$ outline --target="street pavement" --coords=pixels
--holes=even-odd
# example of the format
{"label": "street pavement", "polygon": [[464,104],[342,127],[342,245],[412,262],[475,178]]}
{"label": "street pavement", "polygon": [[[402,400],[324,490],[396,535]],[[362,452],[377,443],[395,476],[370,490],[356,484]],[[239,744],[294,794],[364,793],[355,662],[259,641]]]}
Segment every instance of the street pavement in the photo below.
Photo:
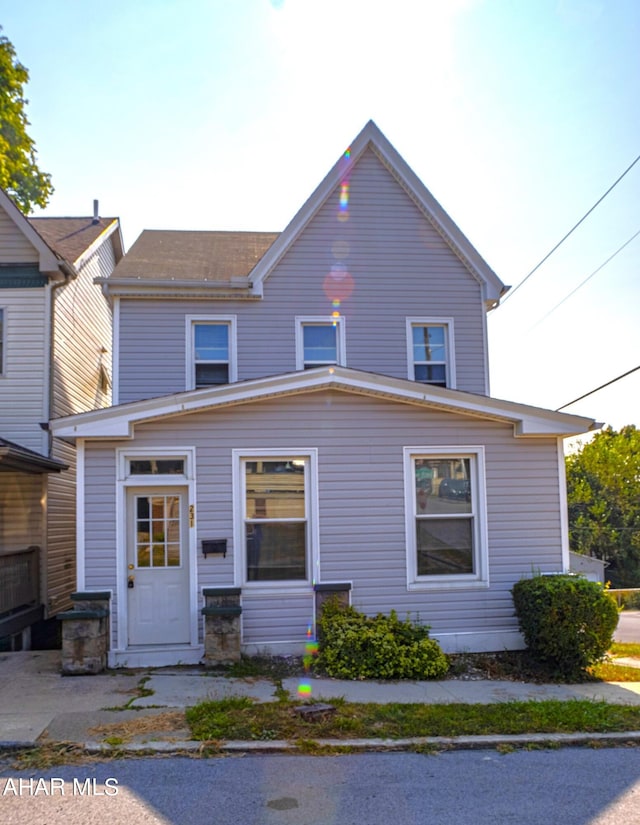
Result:
{"label": "street pavement", "polygon": [[[59,651],[26,651],[0,654],[0,748],[29,747],[44,742],[73,742],[95,751],[110,748],[104,741],[109,733],[95,734],[94,727],[152,716],[165,720],[167,712],[183,709],[207,699],[219,699],[231,696],[247,696],[259,702],[277,701],[276,684],[268,679],[233,679],[211,676],[201,667],[142,669],[131,671],[114,671],[94,676],[61,676]],[[583,699],[601,700],[616,704],[640,705],[640,670],[638,682],[563,685],[477,679],[450,679],[439,681],[404,681],[400,682],[350,681],[311,677],[285,679],[282,685],[293,700],[322,702],[343,697],[347,702],[402,703],[492,703],[552,699],[564,700]],[[128,749],[168,751],[198,750],[200,743],[190,742],[188,730],[169,726],[169,730],[155,730],[150,722],[144,735],[133,740]],[[229,750],[288,749],[288,743],[253,742],[249,743],[226,743]],[[385,743],[369,740],[359,743],[353,742],[354,747],[383,747]],[[497,737],[484,737],[488,744],[496,745]],[[625,742],[634,737],[624,733]],[[544,741],[556,738],[545,735]],[[590,733],[589,740],[599,738]],[[572,734],[568,741],[577,741]]]}

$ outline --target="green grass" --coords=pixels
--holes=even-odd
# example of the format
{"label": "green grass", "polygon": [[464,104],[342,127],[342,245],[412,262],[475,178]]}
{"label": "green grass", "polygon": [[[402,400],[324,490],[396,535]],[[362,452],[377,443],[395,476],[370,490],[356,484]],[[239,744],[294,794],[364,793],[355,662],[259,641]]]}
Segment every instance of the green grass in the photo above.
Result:
{"label": "green grass", "polygon": [[614,642],[611,647],[609,653],[611,656],[622,657],[636,657],[640,658],[640,643],[620,643]]}
{"label": "green grass", "polygon": [[339,740],[353,738],[401,738],[406,737],[568,732],[621,732],[640,729],[640,707],[615,705],[587,700],[514,702],[494,704],[450,704],[446,705],[416,704],[351,704],[341,700],[331,700],[335,713],[313,721],[301,718],[295,711],[296,703],[289,701],[259,704],[244,697],[217,701],[207,701],[187,710],[186,715],[194,739],[202,741],[238,739],[243,740],[275,739],[313,741],[326,738]]}

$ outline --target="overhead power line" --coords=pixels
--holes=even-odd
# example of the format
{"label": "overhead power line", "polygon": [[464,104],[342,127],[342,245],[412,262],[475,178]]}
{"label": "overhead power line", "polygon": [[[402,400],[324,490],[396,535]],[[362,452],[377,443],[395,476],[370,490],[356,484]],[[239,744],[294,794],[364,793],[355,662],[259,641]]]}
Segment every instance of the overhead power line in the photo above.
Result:
{"label": "overhead power line", "polygon": [[596,202],[570,230],[565,235],[539,262],[524,278],[520,283],[510,290],[501,302],[501,306],[514,295],[524,284],[572,234],[596,208],[635,165],[640,159],[640,154],[636,158]]}
{"label": "overhead power line", "polygon": [[584,394],[570,402],[559,407],[555,410],[558,412],[599,391],[626,377],[640,369],[640,364],[630,370],[598,387]]}
{"label": "overhead power line", "polygon": [[527,330],[530,331],[539,325],[572,296],[593,277],[599,272],[623,250],[627,246],[637,237],[640,235],[640,229],[611,255],[595,270],[550,310]]}

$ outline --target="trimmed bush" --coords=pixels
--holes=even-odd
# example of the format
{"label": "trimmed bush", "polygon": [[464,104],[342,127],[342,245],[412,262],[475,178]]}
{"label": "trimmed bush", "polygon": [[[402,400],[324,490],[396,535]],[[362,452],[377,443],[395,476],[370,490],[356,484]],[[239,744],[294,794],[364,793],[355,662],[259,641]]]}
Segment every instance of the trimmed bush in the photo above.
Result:
{"label": "trimmed bush", "polygon": [[584,674],[584,670],[604,657],[612,642],[612,637],[618,621],[618,610],[614,601],[599,584],[578,576],[563,575],[536,577],[519,581],[512,590],[513,599],[521,631],[532,655],[541,663],[563,678],[578,678]]}
{"label": "trimmed bush", "polygon": [[324,604],[319,623],[319,643],[318,666],[333,677],[352,679],[434,679],[446,675],[449,666],[448,659],[435,641],[429,638],[428,626],[414,624],[408,618],[401,622],[393,610],[389,616],[381,614],[370,618],[351,607],[345,607],[330,599]]}

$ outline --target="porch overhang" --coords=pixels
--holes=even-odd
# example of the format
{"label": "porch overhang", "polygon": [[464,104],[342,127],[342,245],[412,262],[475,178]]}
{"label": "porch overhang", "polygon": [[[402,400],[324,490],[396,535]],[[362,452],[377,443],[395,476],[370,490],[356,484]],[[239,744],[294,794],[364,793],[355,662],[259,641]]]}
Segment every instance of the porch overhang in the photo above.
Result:
{"label": "porch overhang", "polygon": [[68,469],[68,465],[37,453],[5,439],[0,438],[0,472],[21,472],[35,474],[58,472]]}

